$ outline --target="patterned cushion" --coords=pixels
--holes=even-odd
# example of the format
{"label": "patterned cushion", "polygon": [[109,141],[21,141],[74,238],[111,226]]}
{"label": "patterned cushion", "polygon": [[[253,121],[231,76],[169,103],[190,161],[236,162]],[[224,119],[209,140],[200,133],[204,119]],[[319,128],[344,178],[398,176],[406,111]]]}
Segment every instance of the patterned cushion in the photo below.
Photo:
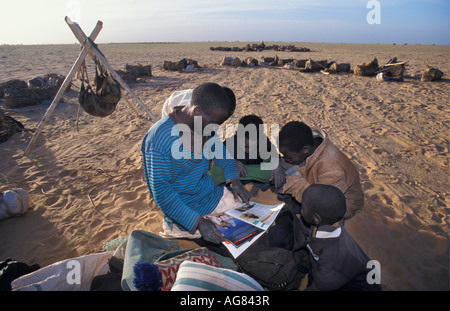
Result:
{"label": "patterned cushion", "polygon": [[175,281],[179,267],[181,263],[187,260],[203,263],[207,265],[218,267],[222,267],[222,266],[214,254],[213,254],[206,248],[201,248],[197,249],[194,249],[185,253],[163,261],[155,262],[155,264],[158,268],[161,276],[163,285],[161,290],[165,291],[170,290]]}
{"label": "patterned cushion", "polygon": [[172,291],[263,291],[263,288],[253,279],[248,275],[227,269],[215,267],[201,263],[189,261],[185,261],[180,266],[177,275],[175,283],[172,288]]}
{"label": "patterned cushion", "polygon": [[[179,267],[181,263],[188,260],[205,264],[217,267],[222,267],[216,256],[206,248],[197,248],[164,260],[153,263],[136,263],[134,269],[135,277],[133,281],[136,288],[142,291],[166,291],[170,290],[175,281]],[[180,251],[174,251],[175,253]]]}

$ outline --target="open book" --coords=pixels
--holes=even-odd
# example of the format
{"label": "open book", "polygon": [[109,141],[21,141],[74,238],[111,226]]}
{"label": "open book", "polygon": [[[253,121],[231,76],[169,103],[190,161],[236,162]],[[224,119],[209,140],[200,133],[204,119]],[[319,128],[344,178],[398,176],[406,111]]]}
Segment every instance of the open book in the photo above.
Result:
{"label": "open book", "polygon": [[224,234],[226,240],[223,243],[235,259],[241,254],[268,229],[275,219],[285,203],[283,203],[276,205],[266,205],[253,202],[250,202],[250,205],[244,204],[241,206],[220,214],[208,215],[204,217],[215,223],[220,232]]}

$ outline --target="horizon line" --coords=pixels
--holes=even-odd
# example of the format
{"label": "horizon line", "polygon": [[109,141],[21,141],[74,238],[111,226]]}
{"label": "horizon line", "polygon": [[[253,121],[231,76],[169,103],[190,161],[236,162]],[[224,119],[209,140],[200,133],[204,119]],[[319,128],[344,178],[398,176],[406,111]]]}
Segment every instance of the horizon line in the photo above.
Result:
{"label": "horizon line", "polygon": [[[97,44],[172,44],[195,43],[259,43],[263,42],[276,43],[291,43],[314,44],[351,44],[360,45],[358,44],[367,45],[397,45],[404,46],[408,45],[417,46],[449,46],[450,44],[436,43],[431,44],[419,43],[407,43],[409,42],[399,43],[395,42],[389,43],[379,43],[357,42],[328,42],[324,41],[320,42],[294,41],[283,41],[261,40],[237,40],[233,41],[229,40],[206,40],[204,41],[140,41],[106,42],[94,42]],[[28,46],[51,45],[79,45],[79,42],[74,42],[72,43],[0,43],[0,46]]]}

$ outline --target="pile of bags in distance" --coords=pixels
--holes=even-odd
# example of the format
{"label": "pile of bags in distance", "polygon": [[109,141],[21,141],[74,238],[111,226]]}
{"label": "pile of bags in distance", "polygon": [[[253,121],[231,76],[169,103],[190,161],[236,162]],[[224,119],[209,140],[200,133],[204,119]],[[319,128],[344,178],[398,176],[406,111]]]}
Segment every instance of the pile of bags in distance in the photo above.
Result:
{"label": "pile of bags in distance", "polygon": [[216,47],[210,47],[211,52],[212,51],[245,51],[249,52],[254,51],[275,50],[275,51],[298,52],[308,52],[312,51],[308,48],[304,47],[297,47],[294,45],[267,45],[266,46],[264,42],[259,43],[261,44],[248,44],[244,47],[241,48],[237,47],[224,47],[220,46]]}
{"label": "pile of bags in distance", "polygon": [[29,81],[28,82],[16,79],[10,80],[0,84],[0,99],[5,99],[6,107],[13,109],[41,103],[47,100],[52,100],[58,91],[65,78],[65,77],[54,73],[50,73],[42,77],[39,76]]}
{"label": "pile of bags in distance", "polygon": [[[377,58],[375,58],[372,60],[356,66],[353,71],[354,75],[361,76],[376,76],[377,81],[383,82],[384,81],[403,81],[403,75],[405,71],[407,65],[408,67],[408,62],[398,62],[396,57],[392,58],[384,65],[379,66]],[[425,82],[434,81],[441,79],[444,74],[441,70],[431,67],[427,65],[425,70],[421,73],[421,81]]]}
{"label": "pile of bags in distance", "polygon": [[350,72],[350,63],[338,63],[334,61],[328,62],[327,60],[315,61],[311,59],[303,59],[299,60],[295,59],[281,59],[277,56],[273,57],[266,57],[260,56],[259,59],[249,57],[241,61],[239,58],[229,57],[224,57],[220,64],[222,66],[245,67],[253,67],[258,66],[269,67],[267,66],[282,67],[288,69],[299,69],[305,72],[311,72],[320,71],[326,69],[330,72]]}
{"label": "pile of bags in distance", "polygon": [[[351,63],[339,63],[335,61],[322,60],[318,61],[311,59],[281,59],[277,56],[273,57],[266,57],[260,56],[259,59],[248,57],[243,60],[237,57],[224,57],[220,64],[221,66],[244,67],[255,67],[259,66],[266,67],[271,66],[289,69],[296,69],[302,72],[321,72],[325,74],[336,73],[352,73],[357,76],[376,76],[378,81],[402,81],[406,66],[408,66],[408,62],[398,62],[396,57],[390,60],[384,65],[379,65],[377,58],[356,66],[351,70]],[[435,81],[441,79],[444,74],[441,70],[429,66],[422,72],[421,81]]]}

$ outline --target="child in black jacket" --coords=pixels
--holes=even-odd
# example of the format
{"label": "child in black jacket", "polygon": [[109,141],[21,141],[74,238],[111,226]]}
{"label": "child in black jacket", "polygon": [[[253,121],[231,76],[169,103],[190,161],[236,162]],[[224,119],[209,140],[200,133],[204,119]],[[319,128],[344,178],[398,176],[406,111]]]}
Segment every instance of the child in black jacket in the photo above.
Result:
{"label": "child in black jacket", "polygon": [[310,271],[310,284],[306,290],[381,290],[381,285],[370,277],[373,273],[370,259],[345,229],[343,225],[343,217],[346,211],[345,195],[336,187],[328,185],[313,184],[305,190],[302,197],[301,216],[302,227],[308,237],[308,249],[310,253],[311,266]]}

